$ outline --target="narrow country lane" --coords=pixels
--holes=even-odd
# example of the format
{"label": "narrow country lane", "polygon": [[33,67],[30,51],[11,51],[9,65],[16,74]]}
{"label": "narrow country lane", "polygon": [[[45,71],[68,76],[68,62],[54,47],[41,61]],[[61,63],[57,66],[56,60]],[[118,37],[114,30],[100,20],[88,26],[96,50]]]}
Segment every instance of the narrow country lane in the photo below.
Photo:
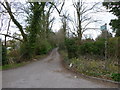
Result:
{"label": "narrow country lane", "polygon": [[25,66],[14,69],[2,71],[2,87],[5,88],[100,88],[113,87],[108,85],[106,85],[99,83],[94,82],[86,79],[80,78],[74,78],[74,75],[66,71],[65,70],[61,65],[60,56],[58,52],[56,47],[50,54],[50,55],[42,60],[37,61],[30,64],[25,65]]}

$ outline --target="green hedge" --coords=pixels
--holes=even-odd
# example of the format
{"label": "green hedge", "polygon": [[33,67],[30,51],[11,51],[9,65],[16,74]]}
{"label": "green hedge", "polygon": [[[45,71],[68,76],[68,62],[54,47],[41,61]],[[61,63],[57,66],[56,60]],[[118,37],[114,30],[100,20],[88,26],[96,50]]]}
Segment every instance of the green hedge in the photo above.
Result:
{"label": "green hedge", "polygon": [[77,46],[74,38],[69,38],[71,39],[67,39],[66,38],[65,43],[68,53],[68,58],[71,58],[78,57],[77,50],[78,50],[78,46]]}
{"label": "green hedge", "polygon": [[80,44],[78,51],[79,49],[79,54],[84,55],[88,54],[93,55],[102,55],[103,57],[105,48],[104,45],[104,41],[96,41],[94,42],[87,42],[81,45]]}
{"label": "green hedge", "polygon": [[[66,47],[68,52],[68,57],[70,58],[79,57],[81,55],[88,55],[93,56],[91,55],[103,57],[105,56],[105,39],[103,38],[98,39],[100,40],[93,41],[85,42],[80,45],[79,43],[78,45],[75,38],[67,38],[65,42]],[[117,56],[117,59],[120,55],[120,42],[118,41],[120,38],[120,37],[115,37],[113,38],[109,38],[107,41],[107,57],[110,58],[116,58]]]}

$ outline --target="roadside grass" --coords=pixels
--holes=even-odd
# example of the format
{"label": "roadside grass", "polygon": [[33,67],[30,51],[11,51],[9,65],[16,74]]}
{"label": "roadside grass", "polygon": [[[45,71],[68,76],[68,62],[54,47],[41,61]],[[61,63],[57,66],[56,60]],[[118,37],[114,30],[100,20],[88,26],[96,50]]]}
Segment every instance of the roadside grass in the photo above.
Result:
{"label": "roadside grass", "polygon": [[114,65],[111,63],[108,65],[108,69],[106,71],[105,68],[104,64],[105,66],[105,61],[102,61],[98,60],[100,61],[96,60],[86,60],[82,58],[76,59],[78,58],[74,58],[70,60],[71,61],[69,62],[73,64],[73,68],[72,66],[73,69],[74,67],[77,72],[85,74],[91,76],[98,77],[106,79],[108,79],[112,80],[111,75],[114,73],[118,73],[118,67]]}
{"label": "roadside grass", "polygon": [[0,70],[4,70],[16,68],[24,65],[28,63],[29,62],[24,62],[20,63],[17,64],[15,63],[13,64],[9,64],[2,66],[0,66]]}
{"label": "roadside grass", "polygon": [[[94,59],[87,60],[83,58],[76,58],[68,59],[67,57],[67,53],[63,51],[60,51],[60,53],[64,59],[64,62],[68,68],[69,69],[75,72],[86,75],[100,78],[105,79],[116,81],[120,82],[120,74],[118,72],[119,68],[118,70],[118,66],[115,65],[112,61],[107,64],[108,68],[106,71],[105,66],[105,61],[103,60],[92,60]],[[72,62],[72,67],[69,67],[69,66]]]}

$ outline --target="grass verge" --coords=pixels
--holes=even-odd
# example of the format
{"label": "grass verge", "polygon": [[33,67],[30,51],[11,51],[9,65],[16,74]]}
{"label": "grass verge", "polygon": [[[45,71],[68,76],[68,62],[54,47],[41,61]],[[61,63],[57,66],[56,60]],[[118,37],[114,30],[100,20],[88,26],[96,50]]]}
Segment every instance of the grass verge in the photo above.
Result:
{"label": "grass verge", "polygon": [[[105,61],[97,60],[87,60],[83,58],[76,58],[68,59],[67,54],[67,52],[63,51],[59,51],[62,56],[64,60],[63,61],[64,64],[67,68],[68,69],[73,72],[78,73],[84,75],[90,76],[92,77],[96,77],[98,78],[110,80],[120,82],[120,74],[118,72],[118,66],[116,66],[113,62],[109,63],[108,68],[108,70],[105,70]],[[73,66],[69,67],[71,63],[73,64],[71,65]]]}
{"label": "grass verge", "polygon": [[14,64],[10,64],[2,66],[0,66],[0,70],[5,70],[15,68],[22,66],[28,63],[29,62],[24,62],[20,63],[17,64],[15,62]]}

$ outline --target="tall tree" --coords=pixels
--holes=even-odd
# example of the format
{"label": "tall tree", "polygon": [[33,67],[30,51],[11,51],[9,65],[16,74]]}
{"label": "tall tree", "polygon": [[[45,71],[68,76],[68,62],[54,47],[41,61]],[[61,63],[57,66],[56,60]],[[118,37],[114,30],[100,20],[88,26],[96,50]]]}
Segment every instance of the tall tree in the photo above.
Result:
{"label": "tall tree", "polygon": [[14,16],[14,15],[11,9],[10,5],[7,0],[5,0],[4,4],[3,2],[0,2],[0,3],[5,9],[8,13],[11,19],[14,23],[19,29],[19,31],[20,31],[24,41],[27,41],[27,36],[24,31],[22,26],[17,20]]}
{"label": "tall tree", "polygon": [[45,23],[44,22],[45,27],[45,29],[44,27],[46,34],[46,38],[49,38],[49,34],[52,32],[51,29],[53,25],[53,23],[55,19],[53,16],[51,19],[51,14],[53,11],[54,10],[53,5],[52,5],[48,3],[47,2],[46,7],[48,8],[48,12],[47,10],[44,16],[45,18],[44,17]]}
{"label": "tall tree", "polygon": [[29,33],[28,36],[28,45],[29,43],[28,47],[30,51],[28,51],[32,53],[30,54],[34,54],[35,52],[35,45],[37,38],[38,33],[39,33],[42,28],[43,27],[44,27],[42,23],[43,23],[42,20],[43,22],[44,10],[44,9],[46,2],[39,2],[41,3],[37,2],[30,2],[30,12],[31,10],[30,14],[31,13],[27,19],[29,25],[27,27],[27,32]]}
{"label": "tall tree", "polygon": [[109,12],[112,12],[116,17],[117,15],[117,19],[112,19],[110,23],[110,24],[112,27],[114,32],[116,32],[116,37],[119,36],[120,36],[120,1],[118,2],[103,2],[103,6],[105,6],[108,10],[109,8]]}
{"label": "tall tree", "polygon": [[[76,23],[76,27],[77,31],[75,32],[77,32],[77,36],[78,36],[80,42],[81,42],[82,36],[85,31],[88,30],[87,27],[89,24],[99,21],[97,20],[92,20],[94,19],[90,16],[89,15],[96,6],[97,5],[100,3],[96,3],[93,5],[88,7],[86,3],[84,2],[82,1],[84,0],[77,0],[77,2],[73,2],[73,5],[76,11],[75,15],[76,15],[73,21],[74,23],[75,25]],[[83,24],[84,22],[84,26]]]}

